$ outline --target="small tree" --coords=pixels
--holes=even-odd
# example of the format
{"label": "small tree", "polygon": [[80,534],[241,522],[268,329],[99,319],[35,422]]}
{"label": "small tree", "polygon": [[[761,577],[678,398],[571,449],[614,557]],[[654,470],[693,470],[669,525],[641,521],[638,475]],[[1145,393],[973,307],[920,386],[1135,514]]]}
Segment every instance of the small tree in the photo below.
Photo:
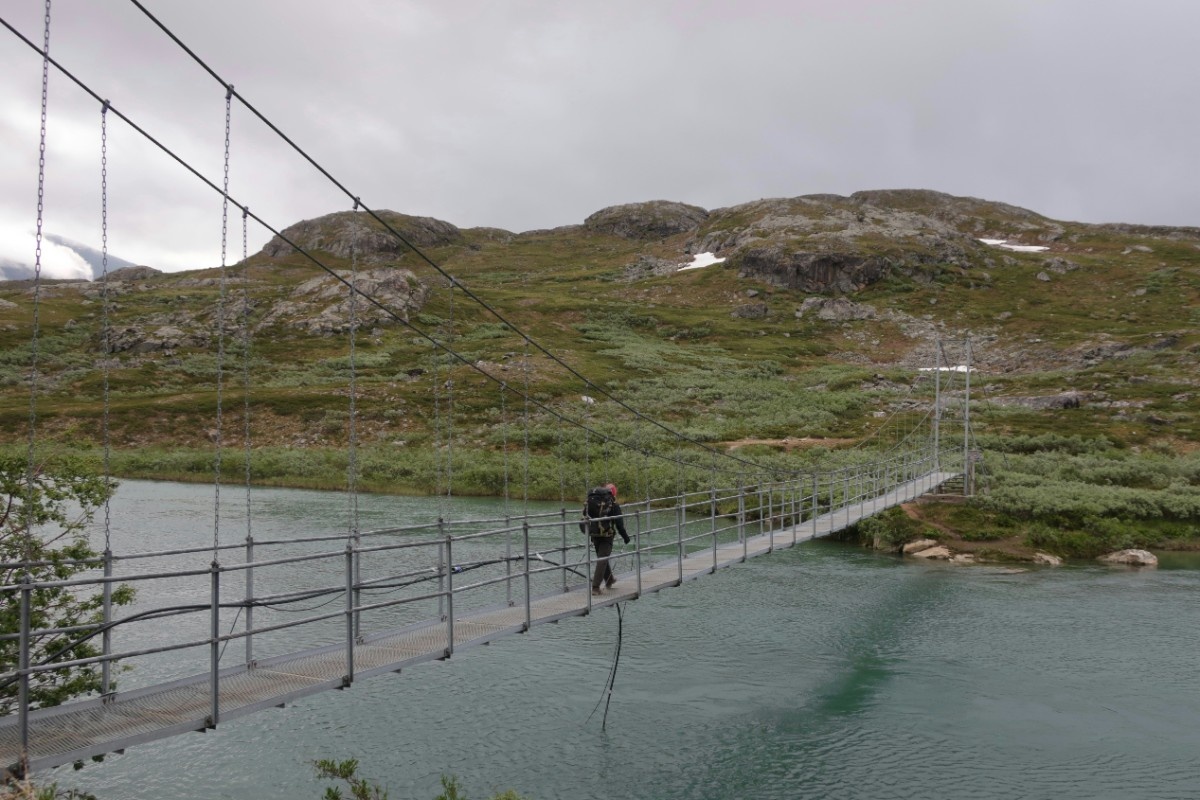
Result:
{"label": "small tree", "polygon": [[[99,565],[99,554],[90,547],[85,532],[95,513],[114,492],[115,483],[95,474],[80,458],[66,457],[29,469],[25,458],[10,454],[0,454],[0,584],[17,585],[28,575],[32,581],[63,581]],[[30,604],[31,630],[70,628],[102,622],[103,591],[83,592],[67,587],[33,589]],[[79,695],[101,690],[102,673],[98,664],[34,673],[30,678],[30,702],[33,707],[55,706]],[[30,642],[30,664],[39,665],[87,658],[102,654],[97,637],[89,637],[87,630],[34,635]],[[10,590],[0,593],[0,649],[0,672],[13,672],[19,668],[22,591]],[[17,710],[18,680],[0,680],[0,714],[7,715]],[[114,587],[111,600],[114,606],[129,604],[134,597],[131,587]]]}
{"label": "small tree", "polygon": [[[377,785],[357,776],[358,760],[354,759],[339,761],[328,759],[314,761],[314,768],[319,778],[344,781],[350,788],[352,800],[387,800],[388,794]],[[323,796],[324,800],[343,800],[344,796],[338,787],[327,787]]]}

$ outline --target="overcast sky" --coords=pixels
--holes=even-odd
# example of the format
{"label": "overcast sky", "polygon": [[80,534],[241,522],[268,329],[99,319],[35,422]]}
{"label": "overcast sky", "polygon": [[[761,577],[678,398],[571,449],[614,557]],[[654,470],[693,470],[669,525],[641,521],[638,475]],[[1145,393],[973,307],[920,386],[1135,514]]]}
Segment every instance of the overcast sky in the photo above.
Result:
{"label": "overcast sky", "polygon": [[[1198,177],[1200,110],[1193,87],[1200,70],[1200,4],[1192,0],[520,0],[144,0],[145,5],[277,125],[372,207],[437,217],[462,227],[491,226],[518,231],[577,223],[604,206],[653,199],[678,200],[712,209],[762,198],[882,188],[927,188],[1017,204],[1059,219],[1200,225]],[[126,0],[53,0],[51,54],[127,115],[220,183],[224,128],[224,91]],[[220,197],[159,155],[117,119],[109,119],[109,246],[113,255],[169,271],[220,264]],[[0,29],[0,261],[33,262],[41,59],[9,32]],[[99,106],[53,71],[50,86],[45,230],[99,248]],[[234,106],[230,193],[278,228],[352,204],[249,115]],[[3,0],[0,16],[40,43],[43,0]],[[47,274],[83,270],[70,254],[48,249]],[[240,220],[234,220],[229,264],[241,258]],[[252,253],[270,236],[252,228]]]}

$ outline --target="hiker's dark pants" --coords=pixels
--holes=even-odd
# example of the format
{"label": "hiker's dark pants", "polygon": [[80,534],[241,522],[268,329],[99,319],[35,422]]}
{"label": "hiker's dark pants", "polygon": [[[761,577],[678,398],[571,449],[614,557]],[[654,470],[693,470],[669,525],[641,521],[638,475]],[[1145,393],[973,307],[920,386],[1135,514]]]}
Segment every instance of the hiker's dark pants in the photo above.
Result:
{"label": "hiker's dark pants", "polygon": [[591,538],[596,556],[595,568],[592,583],[593,589],[599,589],[606,579],[615,579],[607,558],[612,552],[615,536],[592,536]]}

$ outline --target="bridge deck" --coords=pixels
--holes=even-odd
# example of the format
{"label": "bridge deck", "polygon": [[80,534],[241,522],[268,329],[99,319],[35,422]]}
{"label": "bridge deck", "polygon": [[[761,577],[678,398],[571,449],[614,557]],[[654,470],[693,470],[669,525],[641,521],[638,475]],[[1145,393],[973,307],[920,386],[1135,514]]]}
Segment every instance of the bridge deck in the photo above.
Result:
{"label": "bridge deck", "polygon": [[[181,733],[210,728],[211,676],[208,672],[166,684],[116,694],[105,701],[94,699],[30,712],[29,770],[48,768]],[[943,471],[901,485],[885,494],[782,529],[689,553],[685,558],[643,566],[640,576],[624,570],[617,587],[598,597],[591,596],[586,583],[529,600],[529,623],[534,625],[589,614],[592,610],[635,598],[642,594],[675,586],[744,560],[841,530],[860,520],[927,492],[957,475]],[[347,648],[343,643],[220,670],[220,722],[325,690],[347,686]],[[448,621],[435,619],[362,639],[353,648],[354,680],[448,657]],[[524,603],[471,612],[452,619],[454,652],[527,629],[526,609]],[[0,762],[14,769],[20,763],[21,745],[16,715],[0,720]]]}

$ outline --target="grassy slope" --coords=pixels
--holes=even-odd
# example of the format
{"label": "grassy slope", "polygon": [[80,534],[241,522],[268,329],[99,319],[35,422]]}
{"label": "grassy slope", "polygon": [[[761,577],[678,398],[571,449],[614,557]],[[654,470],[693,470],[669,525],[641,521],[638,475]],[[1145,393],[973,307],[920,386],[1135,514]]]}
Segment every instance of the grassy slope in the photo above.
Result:
{"label": "grassy slope", "polygon": [[[518,236],[509,242],[464,230],[465,243],[428,251],[450,273],[578,371],[655,417],[708,442],[791,436],[858,439],[868,433],[916,379],[912,364],[900,366],[917,343],[892,319],[831,323],[793,314],[805,296],[742,277],[728,265],[627,283],[623,268],[643,255],[681,260],[686,235],[647,244],[570,229]],[[996,437],[1046,433],[1100,437],[1125,450],[1191,452],[1200,440],[1195,384],[1200,300],[1200,252],[1195,243],[1064,222],[1053,252],[1079,267],[1042,281],[1047,255],[980,250],[968,266],[933,265],[914,277],[893,276],[853,298],[974,336],[1022,368],[977,377],[976,431]],[[440,484],[438,448],[453,425],[457,492],[494,494],[521,458],[525,410],[519,398],[434,349],[415,332],[395,323],[362,331],[357,342],[358,433],[368,488],[430,492]],[[255,335],[250,363],[255,479],[295,485],[341,484],[348,436],[348,347],[345,337],[321,337],[277,326]],[[140,356],[124,354],[111,374],[110,422],[118,471],[130,476],[199,477],[211,471],[218,359],[209,347]],[[535,350],[526,364],[522,339],[442,282],[413,323],[517,389],[528,382],[538,401],[605,424],[617,437],[672,449],[665,435],[607,402],[584,408],[578,396],[595,393]],[[74,448],[101,443],[102,380],[95,367],[102,305],[73,290],[48,287],[40,307],[38,441]],[[625,480],[674,484],[670,467],[603,451],[583,433],[565,428],[534,407],[529,412],[533,493],[556,497],[565,478],[569,493],[604,470]],[[0,296],[20,305],[0,312],[0,436],[14,444],[27,437],[31,310],[22,286],[0,284]],[[117,299],[113,327],[153,314],[212,308],[220,294],[219,285],[178,287],[178,278],[213,277],[214,271],[155,278]],[[273,261],[257,255],[248,262],[256,316],[319,270],[300,259]],[[1080,409],[1045,412],[999,407],[990,398],[1054,393],[1068,389],[1086,391],[1101,399]],[[241,448],[241,365],[230,341],[223,395],[226,445]],[[974,235],[1030,235],[1029,222],[985,204],[964,228]],[[1105,341],[1138,347],[1133,355],[1084,366],[1078,353]],[[730,315],[753,289],[772,311],[766,319],[741,320]],[[811,453],[759,450],[758,457],[793,463],[813,461]],[[397,261],[435,286],[432,272],[409,253]],[[722,215],[713,227],[744,225],[753,214]],[[1166,349],[1146,349],[1168,333],[1178,337]],[[329,265],[343,270],[347,263],[324,254]],[[909,210],[927,211],[918,196]],[[241,291],[234,273],[228,291]],[[237,455],[225,460],[237,472]]]}

